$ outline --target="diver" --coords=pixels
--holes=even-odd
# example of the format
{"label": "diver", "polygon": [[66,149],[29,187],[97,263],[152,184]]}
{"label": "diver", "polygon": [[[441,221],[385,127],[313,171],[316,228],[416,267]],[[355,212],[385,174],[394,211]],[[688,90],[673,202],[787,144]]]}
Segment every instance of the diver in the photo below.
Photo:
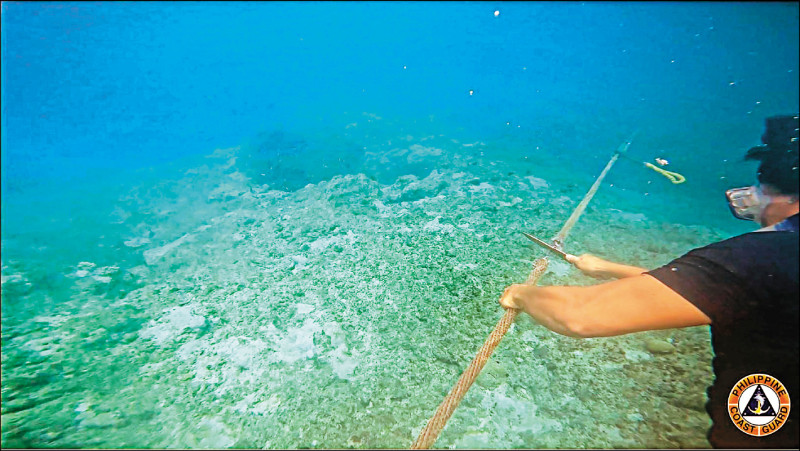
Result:
{"label": "diver", "polygon": [[619,279],[592,286],[539,286],[515,284],[506,288],[499,302],[505,308],[521,309],[550,330],[576,338],[613,336],[642,331],[710,325],[713,354],[714,383],[708,388],[706,408],[713,423],[706,436],[714,448],[798,448],[798,406],[791,406],[788,418],[775,432],[765,436],[751,436],[738,429],[728,412],[728,396],[739,380],[751,374],[764,373],[778,379],[787,388],[791,402],[800,404],[799,387],[798,327],[800,295],[798,285],[800,246],[798,239],[799,186],[798,171],[798,115],[768,117],[761,145],[750,149],[744,159],[760,161],[756,185],[726,191],[729,206],[735,218],[758,222],[761,229],[695,249],[659,268],[652,270],[610,262],[589,254],[566,257],[575,267],[591,277]]}

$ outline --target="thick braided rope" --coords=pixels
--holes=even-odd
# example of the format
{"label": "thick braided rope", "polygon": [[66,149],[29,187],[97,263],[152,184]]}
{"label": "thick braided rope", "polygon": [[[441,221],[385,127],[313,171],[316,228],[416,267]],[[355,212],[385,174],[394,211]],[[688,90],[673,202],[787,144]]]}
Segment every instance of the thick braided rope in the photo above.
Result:
{"label": "thick braided rope", "polygon": [[[510,327],[519,310],[508,309],[500,320],[476,356],[461,376],[451,391],[443,401],[429,422],[412,445],[411,449],[427,449],[434,444],[447,421],[483,368],[496,347]],[[561,248],[568,234],[579,218],[598,189],[603,179],[619,157],[627,151],[636,133],[628,140],[622,144],[603,170],[587,193],[568,219],[553,241],[557,247]],[[534,263],[534,267],[525,284],[535,285],[541,275],[546,271],[548,262],[546,258],[539,258]]]}
{"label": "thick braided rope", "polygon": [[[446,423],[480,373],[495,349],[513,322],[519,310],[515,309],[507,309],[475,357],[462,374],[448,395],[444,399],[431,419],[412,445],[410,449],[428,449],[434,444]],[[534,263],[534,267],[524,284],[535,285],[540,276],[546,271],[549,261],[545,258],[539,258]]]}

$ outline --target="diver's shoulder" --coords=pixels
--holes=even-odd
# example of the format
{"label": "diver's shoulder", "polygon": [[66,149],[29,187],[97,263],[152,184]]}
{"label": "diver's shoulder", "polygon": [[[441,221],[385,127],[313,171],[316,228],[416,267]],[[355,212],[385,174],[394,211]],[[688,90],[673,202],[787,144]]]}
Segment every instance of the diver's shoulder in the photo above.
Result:
{"label": "diver's shoulder", "polygon": [[737,235],[724,239],[694,249],[688,253],[707,251],[708,250],[730,249],[754,247],[760,248],[763,247],[785,247],[793,251],[798,252],[798,244],[800,235],[797,231],[783,230],[777,230],[766,228],[757,230]]}
{"label": "diver's shoulder", "polygon": [[759,230],[738,235],[712,243],[699,249],[725,247],[723,248],[738,247],[777,247],[796,252],[800,252],[798,248],[798,243],[800,243],[800,234],[793,231],[767,230]]}

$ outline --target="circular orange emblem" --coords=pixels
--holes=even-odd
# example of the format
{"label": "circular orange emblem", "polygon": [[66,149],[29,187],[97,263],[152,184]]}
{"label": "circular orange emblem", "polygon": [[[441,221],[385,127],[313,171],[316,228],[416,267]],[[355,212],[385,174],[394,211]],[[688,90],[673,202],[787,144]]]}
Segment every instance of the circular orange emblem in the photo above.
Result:
{"label": "circular orange emblem", "polygon": [[788,418],[790,407],[790,400],[787,389],[779,380],[769,375],[761,373],[755,373],[747,376],[739,380],[731,390],[728,400],[728,410],[730,418],[737,427],[746,434],[759,437],[769,435],[781,428]]}

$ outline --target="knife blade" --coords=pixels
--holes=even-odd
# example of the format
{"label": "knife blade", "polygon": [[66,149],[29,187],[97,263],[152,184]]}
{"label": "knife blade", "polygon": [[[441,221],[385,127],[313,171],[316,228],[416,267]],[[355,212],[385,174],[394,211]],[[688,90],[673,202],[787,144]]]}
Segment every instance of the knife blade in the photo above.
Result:
{"label": "knife blade", "polygon": [[522,233],[524,236],[533,241],[539,245],[557,254],[566,261],[569,261],[566,256],[570,254],[568,254],[550,245],[544,241],[537,238],[527,233],[523,232]]}

